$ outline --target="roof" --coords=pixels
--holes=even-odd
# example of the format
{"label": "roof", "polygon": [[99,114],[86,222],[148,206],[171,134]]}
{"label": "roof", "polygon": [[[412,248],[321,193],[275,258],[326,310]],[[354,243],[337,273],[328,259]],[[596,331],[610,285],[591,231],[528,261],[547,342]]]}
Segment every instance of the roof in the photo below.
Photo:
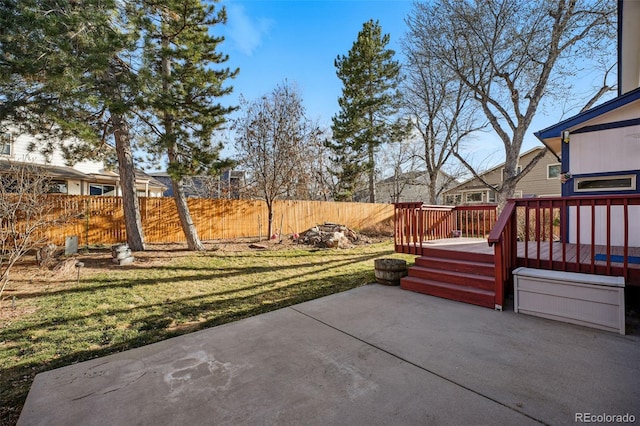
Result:
{"label": "roof", "polygon": [[[94,181],[97,179],[106,179],[115,181],[119,178],[118,174],[108,170],[104,173],[95,173],[87,174],[79,171],[71,167],[63,166],[57,166],[15,161],[9,161],[5,159],[0,159],[0,170],[8,170],[12,165],[19,166],[25,166],[43,170],[47,176],[56,179],[75,179],[87,181]],[[155,187],[166,188],[166,185],[143,172],[143,171],[136,169],[135,174],[137,183],[145,183],[146,180],[151,186]]]}
{"label": "roof", "polygon": [[600,105],[583,112],[544,129],[534,133],[539,140],[553,152],[557,154],[559,150],[554,142],[560,140],[563,131],[578,128],[582,125],[593,119],[632,103],[640,100],[640,87],[639,87]]}
{"label": "roof", "polygon": [[[378,184],[392,183],[401,180],[409,181],[416,180],[427,175],[427,171],[420,170],[418,171],[410,171],[402,173],[397,177],[395,176],[391,176],[382,180],[378,181]],[[454,177],[442,171],[439,171],[439,175],[445,178],[449,178],[454,181],[456,181]]]}
{"label": "roof", "polygon": [[[519,159],[532,153],[545,149],[545,147],[541,146],[537,146],[530,149],[519,155],[518,159]],[[500,164],[479,174],[481,177],[504,167],[505,163],[504,162]],[[476,180],[476,176],[472,176],[472,177],[468,179],[449,189],[448,191],[454,190],[472,181]],[[483,184],[477,187],[481,187],[486,188]],[[475,188],[475,186],[472,186],[468,188]]]}
{"label": "roof", "polygon": [[24,166],[40,170],[45,170],[47,175],[52,178],[62,178],[83,179],[87,179],[88,175],[70,167],[62,166],[57,166],[37,164],[26,162],[10,161],[4,160],[0,160],[0,170],[8,170],[13,166],[21,167]]}

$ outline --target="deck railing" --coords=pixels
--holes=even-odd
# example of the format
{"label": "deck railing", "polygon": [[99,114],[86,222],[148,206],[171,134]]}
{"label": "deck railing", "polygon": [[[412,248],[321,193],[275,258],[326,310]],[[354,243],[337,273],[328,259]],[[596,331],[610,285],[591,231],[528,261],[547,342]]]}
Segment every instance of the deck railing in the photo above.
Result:
{"label": "deck railing", "polygon": [[422,254],[423,242],[438,239],[457,237],[485,237],[492,229],[497,217],[495,205],[455,206],[447,206],[425,205],[419,201],[409,203],[396,203],[394,213],[395,231],[394,238],[396,251],[413,254]]}
{"label": "deck railing", "polygon": [[[512,282],[511,271],[517,266],[564,271],[629,277],[630,250],[640,250],[640,195],[628,195],[585,196],[556,198],[513,199],[508,201],[488,239],[490,245],[494,245],[496,262],[496,288],[503,288]],[[517,249],[517,241],[522,246],[520,255]]]}

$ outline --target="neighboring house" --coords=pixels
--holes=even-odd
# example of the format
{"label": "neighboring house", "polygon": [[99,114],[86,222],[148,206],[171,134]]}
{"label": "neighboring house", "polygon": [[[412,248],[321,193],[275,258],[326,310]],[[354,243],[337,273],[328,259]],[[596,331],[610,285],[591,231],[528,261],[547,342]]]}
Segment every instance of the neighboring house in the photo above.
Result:
{"label": "neighboring house", "polygon": [[[561,192],[561,183],[560,179],[561,165],[557,157],[552,152],[548,152],[518,183],[513,198],[526,198],[559,196]],[[496,190],[487,187],[476,178],[472,178],[445,192],[444,197],[445,204],[452,205],[487,204],[496,203]],[[503,163],[479,175],[487,182],[497,188],[502,183],[503,177],[504,163]],[[536,147],[520,155],[516,171],[520,172],[544,147]]]}
{"label": "neighboring house", "polygon": [[[237,170],[224,170],[220,176],[202,177],[203,176],[189,177],[184,179],[184,189],[187,197],[196,198],[209,198],[216,199],[220,198],[235,199],[240,199],[242,192],[246,186],[245,177],[245,172]],[[168,188],[164,191],[163,196],[168,197],[173,197],[173,192],[171,178],[166,172],[149,173],[153,177],[164,184]]]}
{"label": "neighboring house", "polygon": [[[426,171],[411,171],[396,176],[392,176],[376,183],[377,193],[377,202],[386,203],[421,201],[429,202],[429,193],[430,179]],[[436,204],[442,204],[443,198],[442,193],[448,189],[458,184],[454,177],[440,171],[437,183],[437,188],[443,188],[438,195]]]}
{"label": "neighboring house", "polygon": [[[106,169],[103,162],[87,160],[78,162],[72,166],[68,166],[61,152],[56,151],[47,156],[37,152],[30,152],[28,147],[34,143],[34,137],[26,135],[17,135],[10,130],[0,135],[0,168],[7,168],[13,165],[27,164],[39,166],[51,180],[53,192],[72,195],[86,195],[121,196],[118,174]],[[136,187],[139,196],[157,197],[161,196],[166,187],[160,182],[140,170],[136,170]]]}

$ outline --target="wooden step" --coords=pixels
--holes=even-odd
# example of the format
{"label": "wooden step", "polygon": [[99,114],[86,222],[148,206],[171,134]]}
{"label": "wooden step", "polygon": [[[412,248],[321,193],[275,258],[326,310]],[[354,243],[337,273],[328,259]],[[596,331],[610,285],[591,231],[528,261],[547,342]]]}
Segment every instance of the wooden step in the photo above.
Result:
{"label": "wooden step", "polygon": [[493,291],[457,285],[455,284],[445,283],[414,277],[408,276],[401,279],[401,288],[407,290],[458,301],[477,305],[490,308],[495,308],[495,303],[494,299],[495,295]]}
{"label": "wooden step", "polygon": [[416,258],[415,263],[416,266],[462,273],[481,275],[494,277],[495,273],[495,265],[491,262],[483,262],[434,257],[426,257],[425,256]]}
{"label": "wooden step", "polygon": [[418,278],[439,282],[458,285],[459,286],[476,288],[493,291],[495,284],[495,276],[491,276],[474,274],[459,272],[451,270],[436,269],[420,266],[414,266],[410,268],[409,267],[408,276]]}
{"label": "wooden step", "polygon": [[428,257],[466,261],[490,263],[494,264],[494,255],[492,254],[469,252],[463,251],[449,250],[442,248],[434,248],[424,247],[422,251],[422,257]]}

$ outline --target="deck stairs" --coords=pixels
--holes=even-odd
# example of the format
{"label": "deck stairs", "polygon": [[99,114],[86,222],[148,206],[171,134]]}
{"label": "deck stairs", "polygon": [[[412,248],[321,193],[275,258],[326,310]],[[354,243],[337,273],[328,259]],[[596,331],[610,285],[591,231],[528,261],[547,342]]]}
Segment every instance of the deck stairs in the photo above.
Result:
{"label": "deck stairs", "polygon": [[416,258],[415,265],[409,268],[407,276],[401,279],[401,288],[407,290],[491,308],[495,308],[495,269],[494,256],[489,254],[463,252],[436,248],[424,248],[421,257]]}

